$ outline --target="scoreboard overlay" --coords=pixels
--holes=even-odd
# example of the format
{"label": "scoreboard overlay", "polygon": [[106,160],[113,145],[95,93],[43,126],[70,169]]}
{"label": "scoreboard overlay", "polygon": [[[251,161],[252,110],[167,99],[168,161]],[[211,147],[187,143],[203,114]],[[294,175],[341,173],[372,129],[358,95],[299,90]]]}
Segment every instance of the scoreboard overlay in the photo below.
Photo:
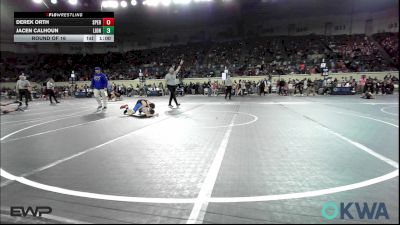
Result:
{"label": "scoreboard overlay", "polygon": [[114,37],[115,25],[114,12],[14,12],[14,42],[114,42]]}

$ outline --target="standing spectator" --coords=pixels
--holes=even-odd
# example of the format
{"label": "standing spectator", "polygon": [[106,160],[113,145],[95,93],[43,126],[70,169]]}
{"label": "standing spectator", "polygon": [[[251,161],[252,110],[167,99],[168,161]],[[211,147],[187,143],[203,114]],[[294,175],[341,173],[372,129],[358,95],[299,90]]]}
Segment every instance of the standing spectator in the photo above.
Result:
{"label": "standing spectator", "polygon": [[19,95],[19,104],[21,107],[22,103],[22,98],[24,95],[25,99],[25,103],[27,109],[28,106],[29,94],[28,88],[31,86],[29,81],[28,81],[24,75],[25,74],[23,74],[19,76],[19,79],[16,84],[16,90]]}
{"label": "standing spectator", "polygon": [[285,81],[285,83],[283,89],[283,95],[286,96],[288,95],[288,82]]}
{"label": "standing spectator", "polygon": [[232,90],[234,91],[234,95],[236,95],[236,89],[237,85],[236,81],[237,80],[233,81],[232,86]]}
{"label": "standing spectator", "polygon": [[32,95],[33,97],[32,93],[33,89],[32,86],[29,86],[27,89],[28,100],[31,101],[33,101],[33,98]]}
{"label": "standing spectator", "polygon": [[314,97],[315,95],[315,81],[313,81],[310,79],[308,79],[307,85],[308,83],[307,95],[308,97],[311,93],[311,91]]}
{"label": "standing spectator", "polygon": [[265,96],[266,91],[267,87],[267,83],[266,80],[261,80],[260,82],[259,89],[260,87],[259,94],[261,96],[263,92],[264,96]]}
{"label": "standing spectator", "polygon": [[268,90],[268,94],[271,94],[272,92],[272,85],[270,79],[268,79],[267,82]]}
{"label": "standing spectator", "polygon": [[302,80],[300,80],[300,81],[296,79],[295,85],[295,89],[294,94],[296,97],[296,91],[298,90],[300,92],[300,96],[303,96],[303,89],[304,85]]}
{"label": "standing spectator", "polygon": [[285,88],[286,83],[284,79],[281,79],[278,83],[278,93],[279,95],[283,95],[284,91],[284,86]]}
{"label": "standing spectator", "polygon": [[242,82],[240,79],[239,81],[236,88],[237,89],[236,94],[238,97],[241,93],[243,96],[242,91],[242,87],[241,89],[242,83]]}
{"label": "standing spectator", "polygon": [[111,100],[111,95],[114,91],[113,88],[113,84],[109,83],[108,82],[107,89],[108,100]]}
{"label": "standing spectator", "polygon": [[276,94],[277,92],[279,96],[280,90],[280,81],[278,78],[275,83],[275,81],[274,79]]}
{"label": "standing spectator", "polygon": [[242,80],[241,85],[240,84],[242,91],[241,89],[242,95],[243,96],[244,96],[246,89],[246,84],[244,80]]}
{"label": "standing spectator", "polygon": [[52,100],[52,96],[53,97],[56,103],[60,103],[57,99],[55,95],[54,89],[55,85],[54,83],[55,83],[53,79],[51,78],[49,78],[46,84],[46,86],[47,90],[46,90],[48,95],[49,95],[50,104],[53,104]]}
{"label": "standing spectator", "polygon": [[[92,79],[91,86],[91,87],[94,91],[94,95],[99,105],[97,109],[100,110],[103,108],[103,110],[107,109],[107,105],[108,99],[107,93],[108,81],[106,75],[102,73],[100,67],[96,67],[95,69],[95,73]],[[103,107],[102,105],[101,98],[103,101]]]}
{"label": "standing spectator", "polygon": [[364,75],[362,75],[359,81],[360,90],[358,90],[362,93],[366,92],[364,91],[365,87],[364,89],[366,82],[366,76]]}
{"label": "standing spectator", "polygon": [[[191,81],[189,86],[190,88],[190,92],[193,96],[196,92],[196,87],[192,83]],[[211,96],[211,87],[210,83],[207,87],[207,92],[208,96]]]}
{"label": "standing spectator", "polygon": [[214,96],[218,96],[218,84],[215,82],[213,82],[212,85],[212,91]]}
{"label": "standing spectator", "polygon": [[230,75],[227,75],[227,77],[225,81],[225,85],[226,89],[225,98],[226,99],[229,93],[229,99],[231,99],[232,87],[232,81]]}
{"label": "standing spectator", "polygon": [[308,92],[307,93],[308,86],[308,80],[304,79],[303,82],[303,89],[307,94]]}
{"label": "standing spectator", "polygon": [[293,83],[294,82],[290,81],[288,83],[288,94],[289,96],[293,95],[294,91]]}

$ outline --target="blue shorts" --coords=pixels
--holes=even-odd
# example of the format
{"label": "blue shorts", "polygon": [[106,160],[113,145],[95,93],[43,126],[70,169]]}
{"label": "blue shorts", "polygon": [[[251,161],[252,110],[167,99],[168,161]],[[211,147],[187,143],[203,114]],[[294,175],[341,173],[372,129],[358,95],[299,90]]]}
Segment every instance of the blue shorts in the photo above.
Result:
{"label": "blue shorts", "polygon": [[133,109],[133,111],[135,114],[137,110],[142,106],[141,102],[138,101]]}

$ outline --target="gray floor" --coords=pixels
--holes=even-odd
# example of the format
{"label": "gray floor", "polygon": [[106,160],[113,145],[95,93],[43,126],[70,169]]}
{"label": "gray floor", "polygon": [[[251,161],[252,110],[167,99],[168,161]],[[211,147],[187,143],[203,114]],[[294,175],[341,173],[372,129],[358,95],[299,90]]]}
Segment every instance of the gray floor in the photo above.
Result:
{"label": "gray floor", "polygon": [[[111,102],[106,113],[95,113],[96,103],[94,99],[68,99],[56,106],[49,106],[48,102],[34,101],[27,112],[5,115],[1,116],[1,168],[11,174],[20,178],[14,182],[1,176],[1,204],[2,220],[14,222],[7,214],[11,206],[50,206],[53,210],[50,218],[54,222],[125,223],[345,223],[398,223],[399,197],[398,163],[399,155],[399,119],[398,96],[379,96],[372,101],[353,96],[286,97],[273,95],[269,96],[234,97],[230,102],[220,97],[188,96],[177,98],[183,105],[178,109],[168,109],[167,97],[149,98],[156,103],[157,118],[143,119],[123,116],[119,106],[125,103],[133,104],[138,98],[125,99],[121,102]],[[381,202],[385,204],[389,217],[369,220],[359,218],[355,205],[349,209],[355,219],[337,217],[331,221],[323,218],[321,212],[324,203],[333,201],[337,204],[353,202],[373,204]],[[367,185],[333,193],[314,196],[274,198],[285,194],[304,193],[347,186],[391,174],[397,170],[397,176]],[[62,191],[57,193],[58,188],[88,193],[92,198],[68,195]],[[95,194],[115,196],[107,200],[96,199]],[[236,197],[256,197],[251,201],[238,202]],[[51,191],[38,188],[41,184],[50,186]],[[35,183],[31,185],[21,181],[22,177]],[[141,203],[130,197],[140,197]],[[192,202],[183,203],[179,200],[188,200]],[[221,198],[232,202],[220,202]],[[116,196],[127,197],[118,200]]]}

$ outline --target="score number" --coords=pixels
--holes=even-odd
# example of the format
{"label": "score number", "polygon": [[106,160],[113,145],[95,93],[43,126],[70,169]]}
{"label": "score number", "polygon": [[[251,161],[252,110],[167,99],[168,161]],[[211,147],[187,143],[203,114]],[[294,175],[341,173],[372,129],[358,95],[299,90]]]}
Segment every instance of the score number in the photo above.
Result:
{"label": "score number", "polygon": [[103,22],[102,20],[103,24],[103,26],[114,26],[115,20],[114,22],[114,18],[103,18]]}
{"label": "score number", "polygon": [[103,26],[103,34],[114,34],[114,27],[112,26],[113,27],[109,26],[111,27],[107,26]]}
{"label": "score number", "polygon": [[114,22],[115,24],[114,18],[103,18],[103,34],[114,34]]}

